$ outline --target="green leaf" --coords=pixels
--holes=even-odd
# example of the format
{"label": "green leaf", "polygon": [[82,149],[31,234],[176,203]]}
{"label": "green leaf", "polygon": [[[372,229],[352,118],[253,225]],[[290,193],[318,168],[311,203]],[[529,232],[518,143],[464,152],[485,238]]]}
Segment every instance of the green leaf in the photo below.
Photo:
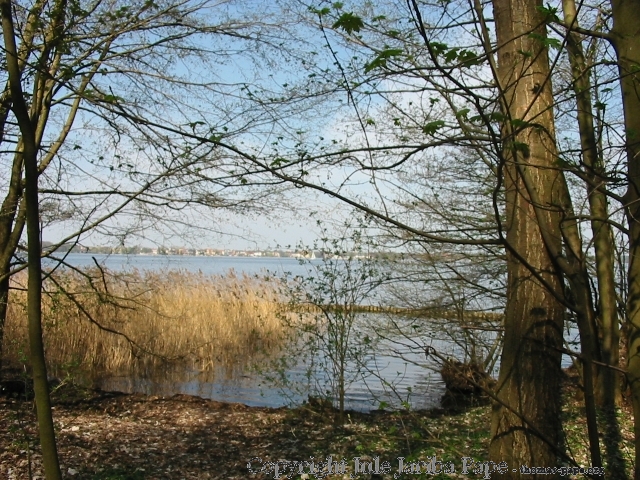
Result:
{"label": "green leaf", "polygon": [[552,48],[559,50],[562,46],[562,42],[558,39],[554,38],[547,38],[545,42],[545,45]]}
{"label": "green leaf", "polygon": [[272,162],[271,162],[270,166],[273,167],[277,168],[285,164],[289,162],[286,159],[279,157]]}
{"label": "green leaf", "polygon": [[458,48],[451,48],[446,52],[444,56],[445,62],[450,63],[456,60],[458,56]]}
{"label": "green leaf", "polygon": [[530,38],[538,41],[546,47],[554,48],[556,49],[560,49],[562,44],[559,39],[553,38],[549,38],[543,35],[535,33],[531,33],[527,36]]}
{"label": "green leaf", "polygon": [[547,4],[547,7],[541,6],[537,6],[536,9],[544,15],[547,22],[559,22],[560,20],[557,14],[558,13],[558,9]]}
{"label": "green leaf", "polygon": [[530,156],[530,147],[528,144],[521,142],[515,141],[511,143],[511,147],[514,152],[519,152],[523,154],[524,158],[529,158]]}
{"label": "green leaf", "polygon": [[463,108],[465,109],[461,109],[456,113],[456,117],[459,118],[466,118],[471,109],[468,108]]}
{"label": "green leaf", "polygon": [[106,94],[104,95],[103,95],[102,99],[104,102],[114,104],[124,100],[123,98],[116,95],[110,94]]}
{"label": "green leaf", "polygon": [[316,14],[320,16],[323,16],[328,14],[331,12],[330,8],[326,7],[320,9],[312,7],[309,7],[309,11],[314,14]]}
{"label": "green leaf", "polygon": [[526,127],[530,125],[530,123],[521,119],[512,119],[511,122],[512,126],[513,126],[516,128],[522,128]]}
{"label": "green leaf", "polygon": [[445,124],[446,123],[442,120],[439,120],[428,123],[422,128],[423,133],[427,135],[431,135],[435,133],[438,129],[442,128]]}
{"label": "green leaf", "polygon": [[493,112],[495,113],[491,113],[489,116],[490,121],[503,122],[507,119],[504,114],[503,114],[500,112]]}
{"label": "green leaf", "polygon": [[458,54],[458,60],[463,66],[468,67],[481,64],[483,59],[474,52],[470,50],[461,50]]}
{"label": "green leaf", "polygon": [[377,55],[375,59],[365,65],[365,73],[369,73],[372,69],[386,67],[388,59],[400,56],[404,51],[400,49],[385,49]]}
{"label": "green leaf", "polygon": [[351,34],[354,32],[358,32],[364,27],[364,23],[361,17],[355,15],[351,12],[343,13],[333,25],[332,27],[335,29],[339,28],[345,31],[346,33]]}
{"label": "green leaf", "polygon": [[436,56],[440,55],[446,51],[448,50],[448,45],[440,42],[429,42],[429,45]]}

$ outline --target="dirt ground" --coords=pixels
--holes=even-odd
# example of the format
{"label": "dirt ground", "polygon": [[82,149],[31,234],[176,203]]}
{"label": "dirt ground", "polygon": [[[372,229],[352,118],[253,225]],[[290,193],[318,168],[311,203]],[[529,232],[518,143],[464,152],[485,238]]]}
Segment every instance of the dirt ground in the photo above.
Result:
{"label": "dirt ground", "polygon": [[[468,457],[481,460],[488,459],[490,409],[487,404],[475,406],[452,405],[448,410],[358,413],[349,411],[341,423],[335,410],[317,402],[294,409],[271,409],[224,403],[183,395],[164,397],[116,393],[67,386],[56,391],[52,396],[59,454],[64,479],[86,480],[275,479],[273,468],[259,473],[260,467],[279,461],[323,461],[330,455],[334,462],[346,460],[348,467],[345,474],[328,475],[323,478],[344,479],[355,473],[353,459],[389,461],[392,467],[390,474],[358,474],[350,478],[390,480],[398,470],[397,458],[402,456],[407,461],[425,461],[431,458],[455,464],[457,472],[428,478],[482,478],[461,473],[461,458]],[[43,479],[42,466],[33,401],[9,395],[0,395],[0,480]],[[575,382],[567,382],[563,417],[567,446],[578,465],[590,466],[583,408]],[[622,468],[631,469],[633,428],[629,412],[623,409],[618,412],[619,428],[617,441]],[[286,471],[279,478],[321,478],[316,475],[303,476]],[[417,478],[416,474],[403,474],[400,478]],[[250,462],[256,475],[246,466]]]}
{"label": "dirt ground", "polygon": [[[54,407],[54,418],[57,429],[60,460],[66,477],[83,479],[96,477],[201,479],[218,478],[247,478],[247,464],[250,457],[279,458],[298,456],[305,446],[305,435],[296,435],[296,426],[305,422],[296,421],[284,410],[261,409],[202,400],[194,397],[180,396],[165,398],[105,393],[89,400],[69,404],[59,403]],[[25,444],[29,438],[33,452],[30,458],[34,479],[41,475],[41,458],[33,444],[36,438],[33,413],[29,406],[15,400],[6,400],[0,406],[0,478],[17,479],[28,478],[28,457]]]}
{"label": "dirt ground", "polygon": [[[407,416],[389,413],[368,414],[350,413],[342,426],[336,420],[337,412],[319,406],[294,409],[274,409],[249,407],[238,404],[227,404],[178,394],[170,398],[91,391],[80,400],[54,399],[54,421],[56,426],[59,452],[64,478],[86,479],[222,479],[273,478],[273,473],[251,475],[246,464],[253,458],[252,468],[257,472],[261,466],[260,461],[324,459],[330,454],[334,460],[381,455],[388,459],[411,452],[413,444],[419,443],[430,435],[421,426],[421,419],[434,413],[414,414]],[[0,479],[43,478],[33,402],[0,397]],[[344,478],[341,474],[326,478]],[[360,478],[384,478],[367,475]]]}

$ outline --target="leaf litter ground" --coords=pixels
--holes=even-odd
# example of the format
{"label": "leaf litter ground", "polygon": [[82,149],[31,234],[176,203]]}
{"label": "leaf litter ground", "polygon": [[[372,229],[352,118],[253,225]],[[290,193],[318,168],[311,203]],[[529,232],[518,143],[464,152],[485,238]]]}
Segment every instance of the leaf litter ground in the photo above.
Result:
{"label": "leaf litter ground", "polygon": [[[324,478],[348,478],[354,471],[353,459],[358,456],[362,462],[371,461],[376,457],[391,464],[391,473],[383,475],[360,475],[356,478],[392,478],[397,471],[398,457],[404,457],[406,463],[435,456],[442,462],[453,462],[457,473],[432,476],[405,474],[401,478],[482,478],[478,475],[461,474],[461,457],[471,457],[484,462],[488,457],[490,410],[488,405],[446,410],[360,413],[350,412],[342,425],[337,422],[337,413],[331,409],[308,405],[293,409],[271,409],[224,403],[183,395],[164,397],[64,388],[54,394],[54,414],[63,478],[90,480],[188,479],[273,479],[273,473],[252,475],[246,464],[253,458],[259,458],[264,462],[282,460],[323,460],[330,455],[334,461],[347,460],[347,475],[329,475]],[[43,479],[42,467],[33,402],[0,397],[0,479]],[[565,394],[564,417],[568,448],[580,465],[588,466],[586,435],[580,402],[576,398],[576,386],[569,386]],[[624,458],[631,454],[632,427],[629,423],[630,415],[619,415]],[[251,465],[257,470],[261,464],[255,461]],[[289,478],[306,478],[295,474]]]}

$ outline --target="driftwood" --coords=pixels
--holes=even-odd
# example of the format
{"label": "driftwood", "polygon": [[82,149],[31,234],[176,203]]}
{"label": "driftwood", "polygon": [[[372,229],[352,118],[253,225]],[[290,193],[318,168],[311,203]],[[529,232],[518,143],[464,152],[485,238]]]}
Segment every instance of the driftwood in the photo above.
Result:
{"label": "driftwood", "polygon": [[455,360],[449,359],[444,361],[443,365],[440,372],[446,387],[447,391],[457,395],[482,395],[485,390],[490,389],[495,384],[495,380],[478,364],[474,362],[465,363]]}
{"label": "driftwood", "polygon": [[323,397],[309,395],[307,401],[305,402],[311,410],[318,411],[334,411],[336,410],[331,399]]}

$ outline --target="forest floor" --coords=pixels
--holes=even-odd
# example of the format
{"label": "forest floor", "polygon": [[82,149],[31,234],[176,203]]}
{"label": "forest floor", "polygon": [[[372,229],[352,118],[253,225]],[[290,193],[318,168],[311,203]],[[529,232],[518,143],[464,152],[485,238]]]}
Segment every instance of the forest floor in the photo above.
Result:
{"label": "forest floor", "polygon": [[[223,403],[182,395],[167,397],[114,393],[66,387],[54,393],[54,414],[63,478],[85,480],[322,478],[323,474],[300,475],[300,471],[310,472],[309,464],[294,464],[290,462],[325,462],[331,457],[334,473],[323,478],[425,478],[426,464],[440,461],[445,473],[427,478],[486,478],[482,465],[488,458],[490,408],[488,404],[447,410],[359,413],[347,412],[342,423],[333,409],[307,405],[293,409],[270,409]],[[43,477],[33,402],[0,396],[0,479],[38,479]],[[584,417],[575,385],[565,386],[564,429],[567,440],[567,449],[579,466],[589,466]],[[632,454],[632,427],[629,423],[630,416],[622,411],[618,417],[620,423],[619,456],[627,460]],[[405,468],[414,468],[413,472],[398,476],[401,460]],[[378,457],[378,474],[371,475],[367,469],[369,461],[374,469]],[[566,478],[586,478],[580,475]],[[359,471],[364,465],[366,474]]]}

